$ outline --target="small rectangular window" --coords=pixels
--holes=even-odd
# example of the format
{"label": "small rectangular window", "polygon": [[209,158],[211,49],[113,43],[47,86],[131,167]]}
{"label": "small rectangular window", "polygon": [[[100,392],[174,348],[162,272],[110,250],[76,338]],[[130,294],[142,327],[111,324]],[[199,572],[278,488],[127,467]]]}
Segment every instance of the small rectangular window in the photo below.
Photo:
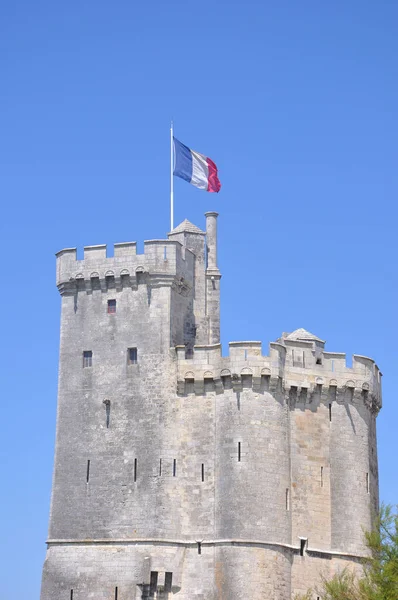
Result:
{"label": "small rectangular window", "polygon": [[118,600],[118,587],[115,587],[115,591],[114,600]]}
{"label": "small rectangular window", "polygon": [[116,300],[114,299],[109,299],[107,303],[107,309],[108,314],[112,314],[116,313]]}
{"label": "small rectangular window", "polygon": [[150,596],[153,596],[157,592],[158,576],[158,572],[151,572],[150,577]]}
{"label": "small rectangular window", "polygon": [[202,482],[204,482],[205,476],[204,465],[202,462],[201,469],[201,476]]}
{"label": "small rectangular window", "polygon": [[83,354],[83,368],[92,367],[92,351],[84,351]]}
{"label": "small rectangular window", "polygon": [[194,379],[185,379],[185,394],[188,395],[193,394],[195,393],[194,386]]}
{"label": "small rectangular window", "polygon": [[71,589],[70,592],[70,600],[73,600],[73,589]]}
{"label": "small rectangular window", "polygon": [[133,348],[128,348],[128,365],[137,364],[138,360],[137,348],[135,347]]}
{"label": "small rectangular window", "polygon": [[245,388],[252,388],[252,375],[248,374],[243,374],[241,377],[242,387]]}
{"label": "small rectangular window", "polygon": [[134,482],[138,481],[137,480],[137,458],[135,458],[134,461]]}
{"label": "small rectangular window", "polygon": [[87,461],[86,479],[86,483],[90,482],[89,481],[90,473],[90,460]]}
{"label": "small rectangular window", "polygon": [[225,376],[221,376],[221,379],[223,387],[225,390],[232,389],[232,379],[230,375],[223,375]]}
{"label": "small rectangular window", "polygon": [[301,538],[300,541],[300,556],[304,556],[306,547],[307,539]]}
{"label": "small rectangular window", "polygon": [[204,390],[205,394],[208,393],[215,391],[215,386],[214,379],[212,378],[205,378],[204,381]]}
{"label": "small rectangular window", "polygon": [[177,476],[176,475],[176,459],[174,459],[173,462],[173,477]]}
{"label": "small rectangular window", "polygon": [[166,572],[165,575],[165,593],[171,593],[172,591],[172,572]]}
{"label": "small rectangular window", "polygon": [[286,494],[285,498],[286,504],[286,510],[289,511],[290,509],[290,499],[289,490],[290,489],[286,488]]}
{"label": "small rectangular window", "polygon": [[238,462],[242,461],[241,460],[241,442],[238,442]]}

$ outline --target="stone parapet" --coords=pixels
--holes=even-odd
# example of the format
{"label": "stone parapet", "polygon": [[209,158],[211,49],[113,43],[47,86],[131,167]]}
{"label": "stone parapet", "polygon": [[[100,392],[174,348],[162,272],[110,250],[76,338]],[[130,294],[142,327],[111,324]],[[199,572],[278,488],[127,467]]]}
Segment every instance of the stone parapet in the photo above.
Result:
{"label": "stone parapet", "polygon": [[193,273],[194,255],[189,249],[185,248],[177,240],[152,240],[144,242],[144,254],[136,254],[136,242],[114,244],[114,257],[107,257],[107,245],[88,246],[84,248],[84,260],[77,260],[76,248],[66,248],[56,254],[56,282],[61,294],[74,293],[76,289],[90,291],[96,289],[107,290],[109,286],[118,288],[129,287],[135,287],[139,280],[154,284],[173,285],[181,288],[186,287],[188,291],[192,289],[193,283]]}
{"label": "stone parapet", "polygon": [[[292,389],[297,400],[305,397],[309,399],[315,394],[321,396],[324,389],[332,388],[336,390],[336,398],[343,398],[347,394],[364,399],[371,408],[378,412],[382,405],[381,390],[381,373],[373,359],[359,355],[352,355],[352,367],[346,367],[346,355],[342,353],[318,352],[311,348],[311,342],[302,342],[290,343],[287,349],[284,344],[276,342],[270,344],[268,356],[262,354],[261,341],[244,341],[242,342],[229,342],[229,356],[222,356],[221,344],[195,346],[191,355],[186,359],[185,346],[176,346],[176,352],[178,367],[178,394],[184,394],[185,380],[194,380],[196,393],[201,395],[205,380],[214,380],[216,392],[224,392],[224,385],[217,385],[220,381],[226,382],[226,378],[230,378],[234,391],[239,391],[242,386],[252,387],[254,391],[266,388],[275,380],[280,379],[287,396]],[[299,349],[304,347],[312,352],[302,366],[296,366],[285,358],[292,346]]]}

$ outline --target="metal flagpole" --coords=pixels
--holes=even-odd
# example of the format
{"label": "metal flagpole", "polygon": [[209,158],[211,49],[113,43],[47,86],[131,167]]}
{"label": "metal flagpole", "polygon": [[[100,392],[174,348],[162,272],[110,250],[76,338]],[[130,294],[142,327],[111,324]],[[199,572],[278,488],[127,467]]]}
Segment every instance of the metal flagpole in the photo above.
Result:
{"label": "metal flagpole", "polygon": [[170,135],[170,207],[171,229],[172,232],[174,228],[174,196],[173,175],[174,166],[173,164],[174,160],[173,153],[174,155],[173,132],[173,122],[171,122]]}

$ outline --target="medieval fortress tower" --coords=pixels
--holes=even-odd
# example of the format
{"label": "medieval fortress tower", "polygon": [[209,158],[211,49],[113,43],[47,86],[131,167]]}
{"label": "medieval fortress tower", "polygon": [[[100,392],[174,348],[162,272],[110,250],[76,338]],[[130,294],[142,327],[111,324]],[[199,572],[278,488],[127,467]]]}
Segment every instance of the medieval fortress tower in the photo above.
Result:
{"label": "medieval fortress tower", "polygon": [[378,506],[378,476],[375,420],[381,405],[381,373],[372,359],[354,354],[351,368],[346,367],[345,354],[325,351],[323,341],[302,328],[282,336],[263,354],[260,341],[230,342],[228,356],[222,356],[220,342],[220,274],[217,261],[217,212],[206,213],[206,233],[185,220],[163,240],[145,241],[144,254],[136,254],[136,243],[115,244],[113,258],[106,257],[106,246],[86,246],[83,260],[76,260],[76,249],[64,249],[57,254],[57,283],[62,302],[56,447],[48,546],[43,575],[41,600],[133,600],[142,598],[188,600],[287,600],[342,567],[356,565],[366,553],[362,529],[369,529]]}

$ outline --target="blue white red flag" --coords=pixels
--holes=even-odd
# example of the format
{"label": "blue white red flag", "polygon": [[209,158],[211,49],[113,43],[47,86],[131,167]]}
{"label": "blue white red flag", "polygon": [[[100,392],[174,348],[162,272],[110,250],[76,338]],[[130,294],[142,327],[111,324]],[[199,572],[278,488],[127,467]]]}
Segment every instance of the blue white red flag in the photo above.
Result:
{"label": "blue white red flag", "polygon": [[198,188],[211,192],[219,192],[221,188],[221,184],[218,177],[218,171],[214,162],[209,158],[192,150],[173,137],[174,145],[174,175],[179,177],[187,181]]}

